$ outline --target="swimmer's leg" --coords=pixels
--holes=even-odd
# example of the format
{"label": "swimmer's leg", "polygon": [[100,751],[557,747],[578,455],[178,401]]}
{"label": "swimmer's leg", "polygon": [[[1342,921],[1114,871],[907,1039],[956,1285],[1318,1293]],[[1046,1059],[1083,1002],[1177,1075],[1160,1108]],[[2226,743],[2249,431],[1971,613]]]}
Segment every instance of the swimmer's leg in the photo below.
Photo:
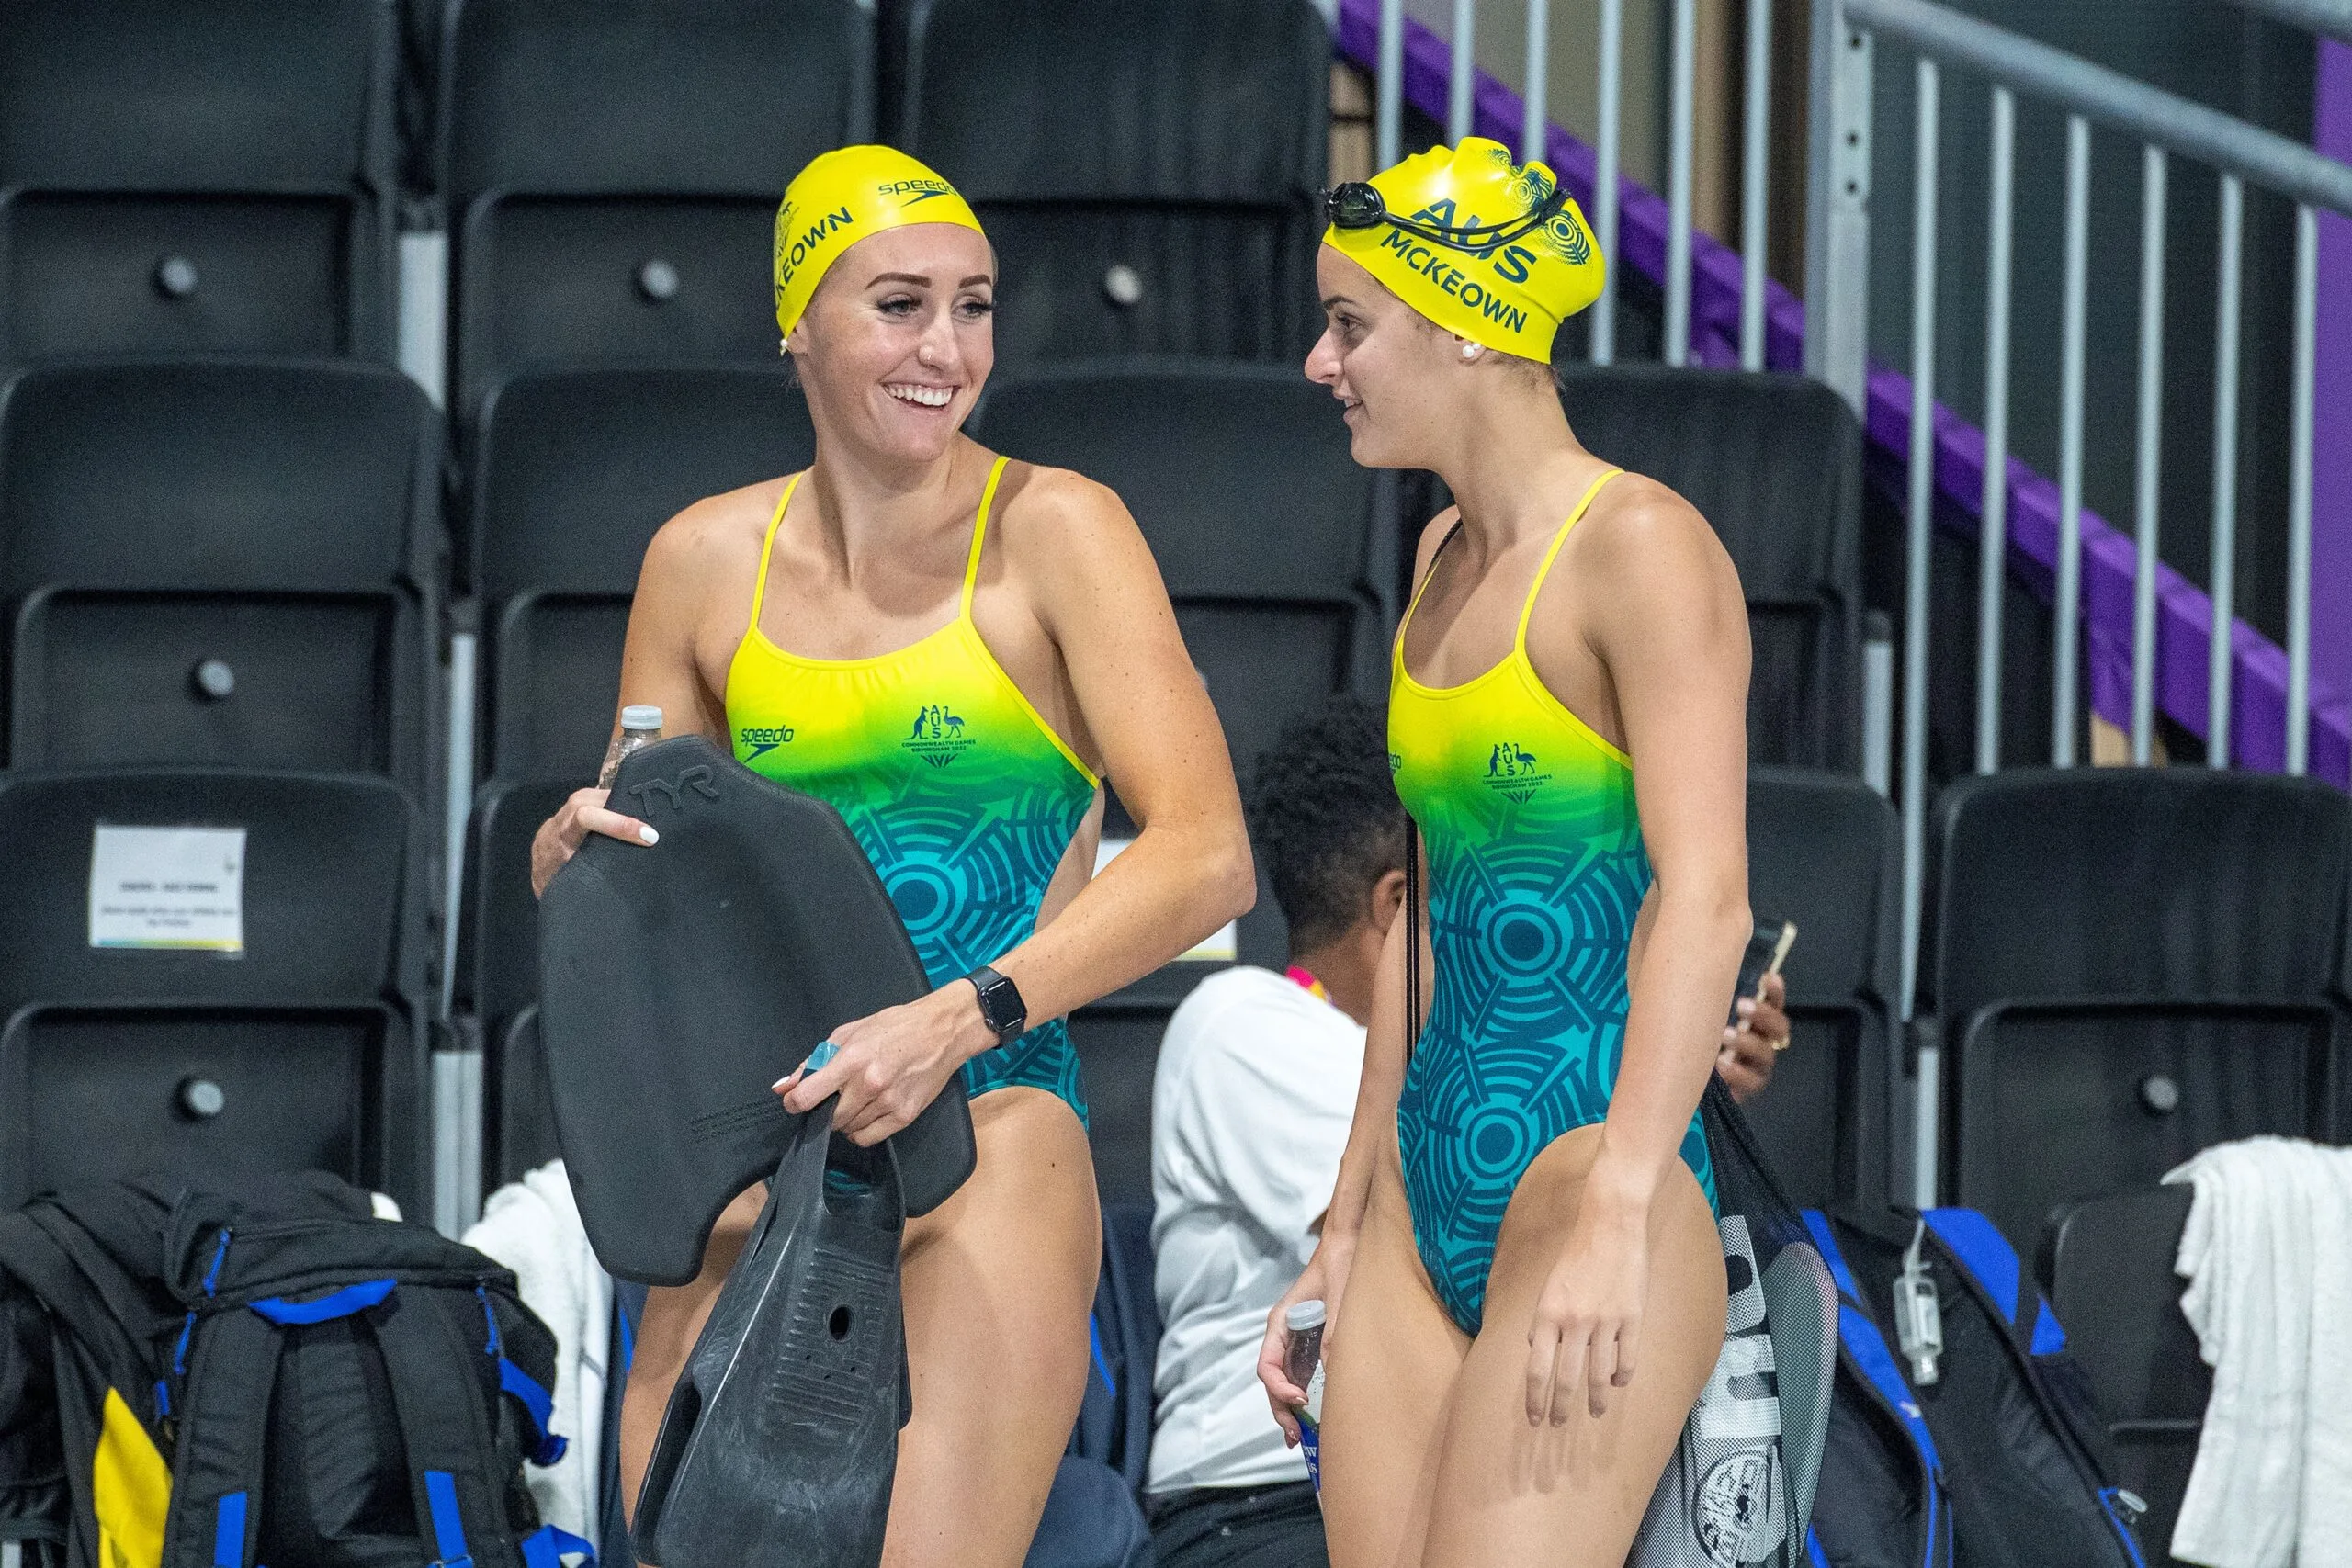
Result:
{"label": "swimmer's leg", "polygon": [[1721,1350],[1725,1314],[1725,1278],[1718,1234],[1697,1180],[1677,1161],[1651,1208],[1649,1281],[1637,1370],[1631,1386],[1611,1391],[1608,1413],[1596,1420],[1577,1405],[1566,1426],[1530,1427],[1525,1416],[1527,1336],[1538,1296],[1570,1233],[1601,1131],[1593,1124],[1555,1139],[1520,1179],[1502,1224],[1485,1303],[1483,1326],[1465,1360],[1448,1413],[1422,1568],[1467,1568],[1474,1564],[1580,1565],[1623,1562],[1671,1450]]}
{"label": "swimmer's leg", "polygon": [[1419,1562],[1438,1472],[1439,1448],[1448,1401],[1470,1343],[1440,1303],[1419,1257],[1394,1147],[1377,1162],[1357,1248],[1327,1349],[1324,1421],[1320,1435],[1321,1498],[1333,1568],[1408,1568]]}
{"label": "swimmer's leg", "polygon": [[766,1198],[765,1182],[758,1182],[729,1202],[714,1226],[697,1278],[685,1286],[649,1288],[625,1388],[620,1419],[618,1463],[624,1517],[633,1523],[639,1494],[676,1379],[684,1368],[728,1275],[757,1222]]}
{"label": "swimmer's leg", "polygon": [[902,1433],[883,1564],[893,1568],[1021,1568],[1083,1397],[1091,1365],[1089,1326],[1102,1247],[1094,1177],[1084,1131],[1068,1104],[1043,1089],[1016,1087],[991,1090],[970,1102],[979,1160],[972,1179],[941,1208],[910,1224],[902,1256],[902,1291],[915,1414]]}

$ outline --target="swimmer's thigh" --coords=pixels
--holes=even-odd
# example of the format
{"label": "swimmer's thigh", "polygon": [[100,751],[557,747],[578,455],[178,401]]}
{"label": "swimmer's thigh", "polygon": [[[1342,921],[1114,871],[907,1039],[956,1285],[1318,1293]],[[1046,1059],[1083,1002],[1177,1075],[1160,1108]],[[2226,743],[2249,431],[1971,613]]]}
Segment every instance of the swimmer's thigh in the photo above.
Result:
{"label": "swimmer's thigh", "polygon": [[886,1568],[1021,1568],[1082,1400],[1090,1365],[1089,1323],[1101,1257],[1100,1213],[1085,1133],[1069,1106],[1045,1090],[1017,1086],[988,1092],[970,1104],[979,1159],[974,1175],[947,1203],[910,1225],[900,1269],[914,1415],[901,1436],[884,1560]]}
{"label": "swimmer's thigh", "polygon": [[1376,1161],[1364,1220],[1327,1351],[1320,1465],[1326,1532],[1333,1568],[1409,1568],[1418,1562],[1437,1473],[1438,1444],[1446,1408],[1468,1342],[1439,1302],[1416,1249],[1402,1182],[1393,1148]]}
{"label": "swimmer's thigh", "polygon": [[1450,1407],[1424,1566],[1621,1564],[1690,1409],[1720,1355],[1725,1312],[1725,1275],[1712,1213],[1693,1176],[1678,1161],[1671,1166],[1651,1212],[1649,1282],[1634,1377],[1630,1386],[1611,1390],[1607,1415],[1595,1420],[1579,1397],[1566,1426],[1532,1428],[1525,1416],[1528,1334],[1538,1297],[1568,1237],[1601,1132],[1598,1125],[1572,1130],[1547,1147],[1520,1180],[1501,1227],[1479,1336],[1469,1351]]}
{"label": "swimmer's thigh", "polygon": [[766,1185],[761,1181],[736,1197],[722,1213],[712,1232],[697,1278],[684,1286],[650,1288],[638,1328],[620,1416],[618,1466],[625,1517],[633,1521],[638,1495],[676,1378],[684,1371],[718,1293],[758,1219],[766,1200]]}

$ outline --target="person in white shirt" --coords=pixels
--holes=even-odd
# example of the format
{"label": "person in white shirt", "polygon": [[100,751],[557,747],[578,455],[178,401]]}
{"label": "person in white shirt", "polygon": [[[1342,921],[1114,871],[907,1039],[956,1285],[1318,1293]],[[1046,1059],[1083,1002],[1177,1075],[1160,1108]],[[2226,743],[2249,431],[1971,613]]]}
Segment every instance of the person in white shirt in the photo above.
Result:
{"label": "person in white shirt", "polygon": [[[1288,972],[1238,965],[1203,981],[1170,1018],[1156,1066],[1153,1101],[1155,1294],[1164,1325],[1155,1371],[1155,1427],[1147,1485],[1157,1568],[1326,1568],[1321,1517],[1302,1460],[1270,1417],[1256,1366],[1269,1312],[1310,1258],[1352,1121],[1376,964],[1404,897],[1405,815],[1391,783],[1383,715],[1359,699],[1340,698],[1289,726],[1256,763],[1247,811],[1253,846],[1290,928]],[[1725,1032],[1717,1068],[1741,1100],[1761,1089],[1788,1028],[1777,976],[1760,1001],[1743,1002],[1743,1025]]]}

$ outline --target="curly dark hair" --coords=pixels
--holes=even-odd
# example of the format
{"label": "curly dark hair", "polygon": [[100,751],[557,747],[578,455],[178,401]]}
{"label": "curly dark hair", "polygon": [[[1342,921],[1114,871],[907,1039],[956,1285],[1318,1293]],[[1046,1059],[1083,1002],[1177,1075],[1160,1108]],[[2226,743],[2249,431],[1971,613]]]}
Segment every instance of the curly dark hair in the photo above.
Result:
{"label": "curly dark hair", "polygon": [[1287,922],[1294,952],[1313,949],[1342,934],[1364,911],[1369,890],[1387,871],[1403,867],[1407,818],[1391,780],[1383,711],[1353,696],[1340,696],[1292,720],[1279,733],[1274,744],[1257,757],[1246,807],[1250,838]]}

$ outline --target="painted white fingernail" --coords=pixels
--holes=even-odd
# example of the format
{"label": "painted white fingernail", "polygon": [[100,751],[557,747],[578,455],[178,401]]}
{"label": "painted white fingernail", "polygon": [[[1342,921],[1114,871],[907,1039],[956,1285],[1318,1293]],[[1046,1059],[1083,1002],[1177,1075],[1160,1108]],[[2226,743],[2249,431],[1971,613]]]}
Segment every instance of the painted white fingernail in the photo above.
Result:
{"label": "painted white fingernail", "polygon": [[650,846],[657,844],[659,840],[659,832],[650,825],[639,825],[639,836],[644,844]]}

